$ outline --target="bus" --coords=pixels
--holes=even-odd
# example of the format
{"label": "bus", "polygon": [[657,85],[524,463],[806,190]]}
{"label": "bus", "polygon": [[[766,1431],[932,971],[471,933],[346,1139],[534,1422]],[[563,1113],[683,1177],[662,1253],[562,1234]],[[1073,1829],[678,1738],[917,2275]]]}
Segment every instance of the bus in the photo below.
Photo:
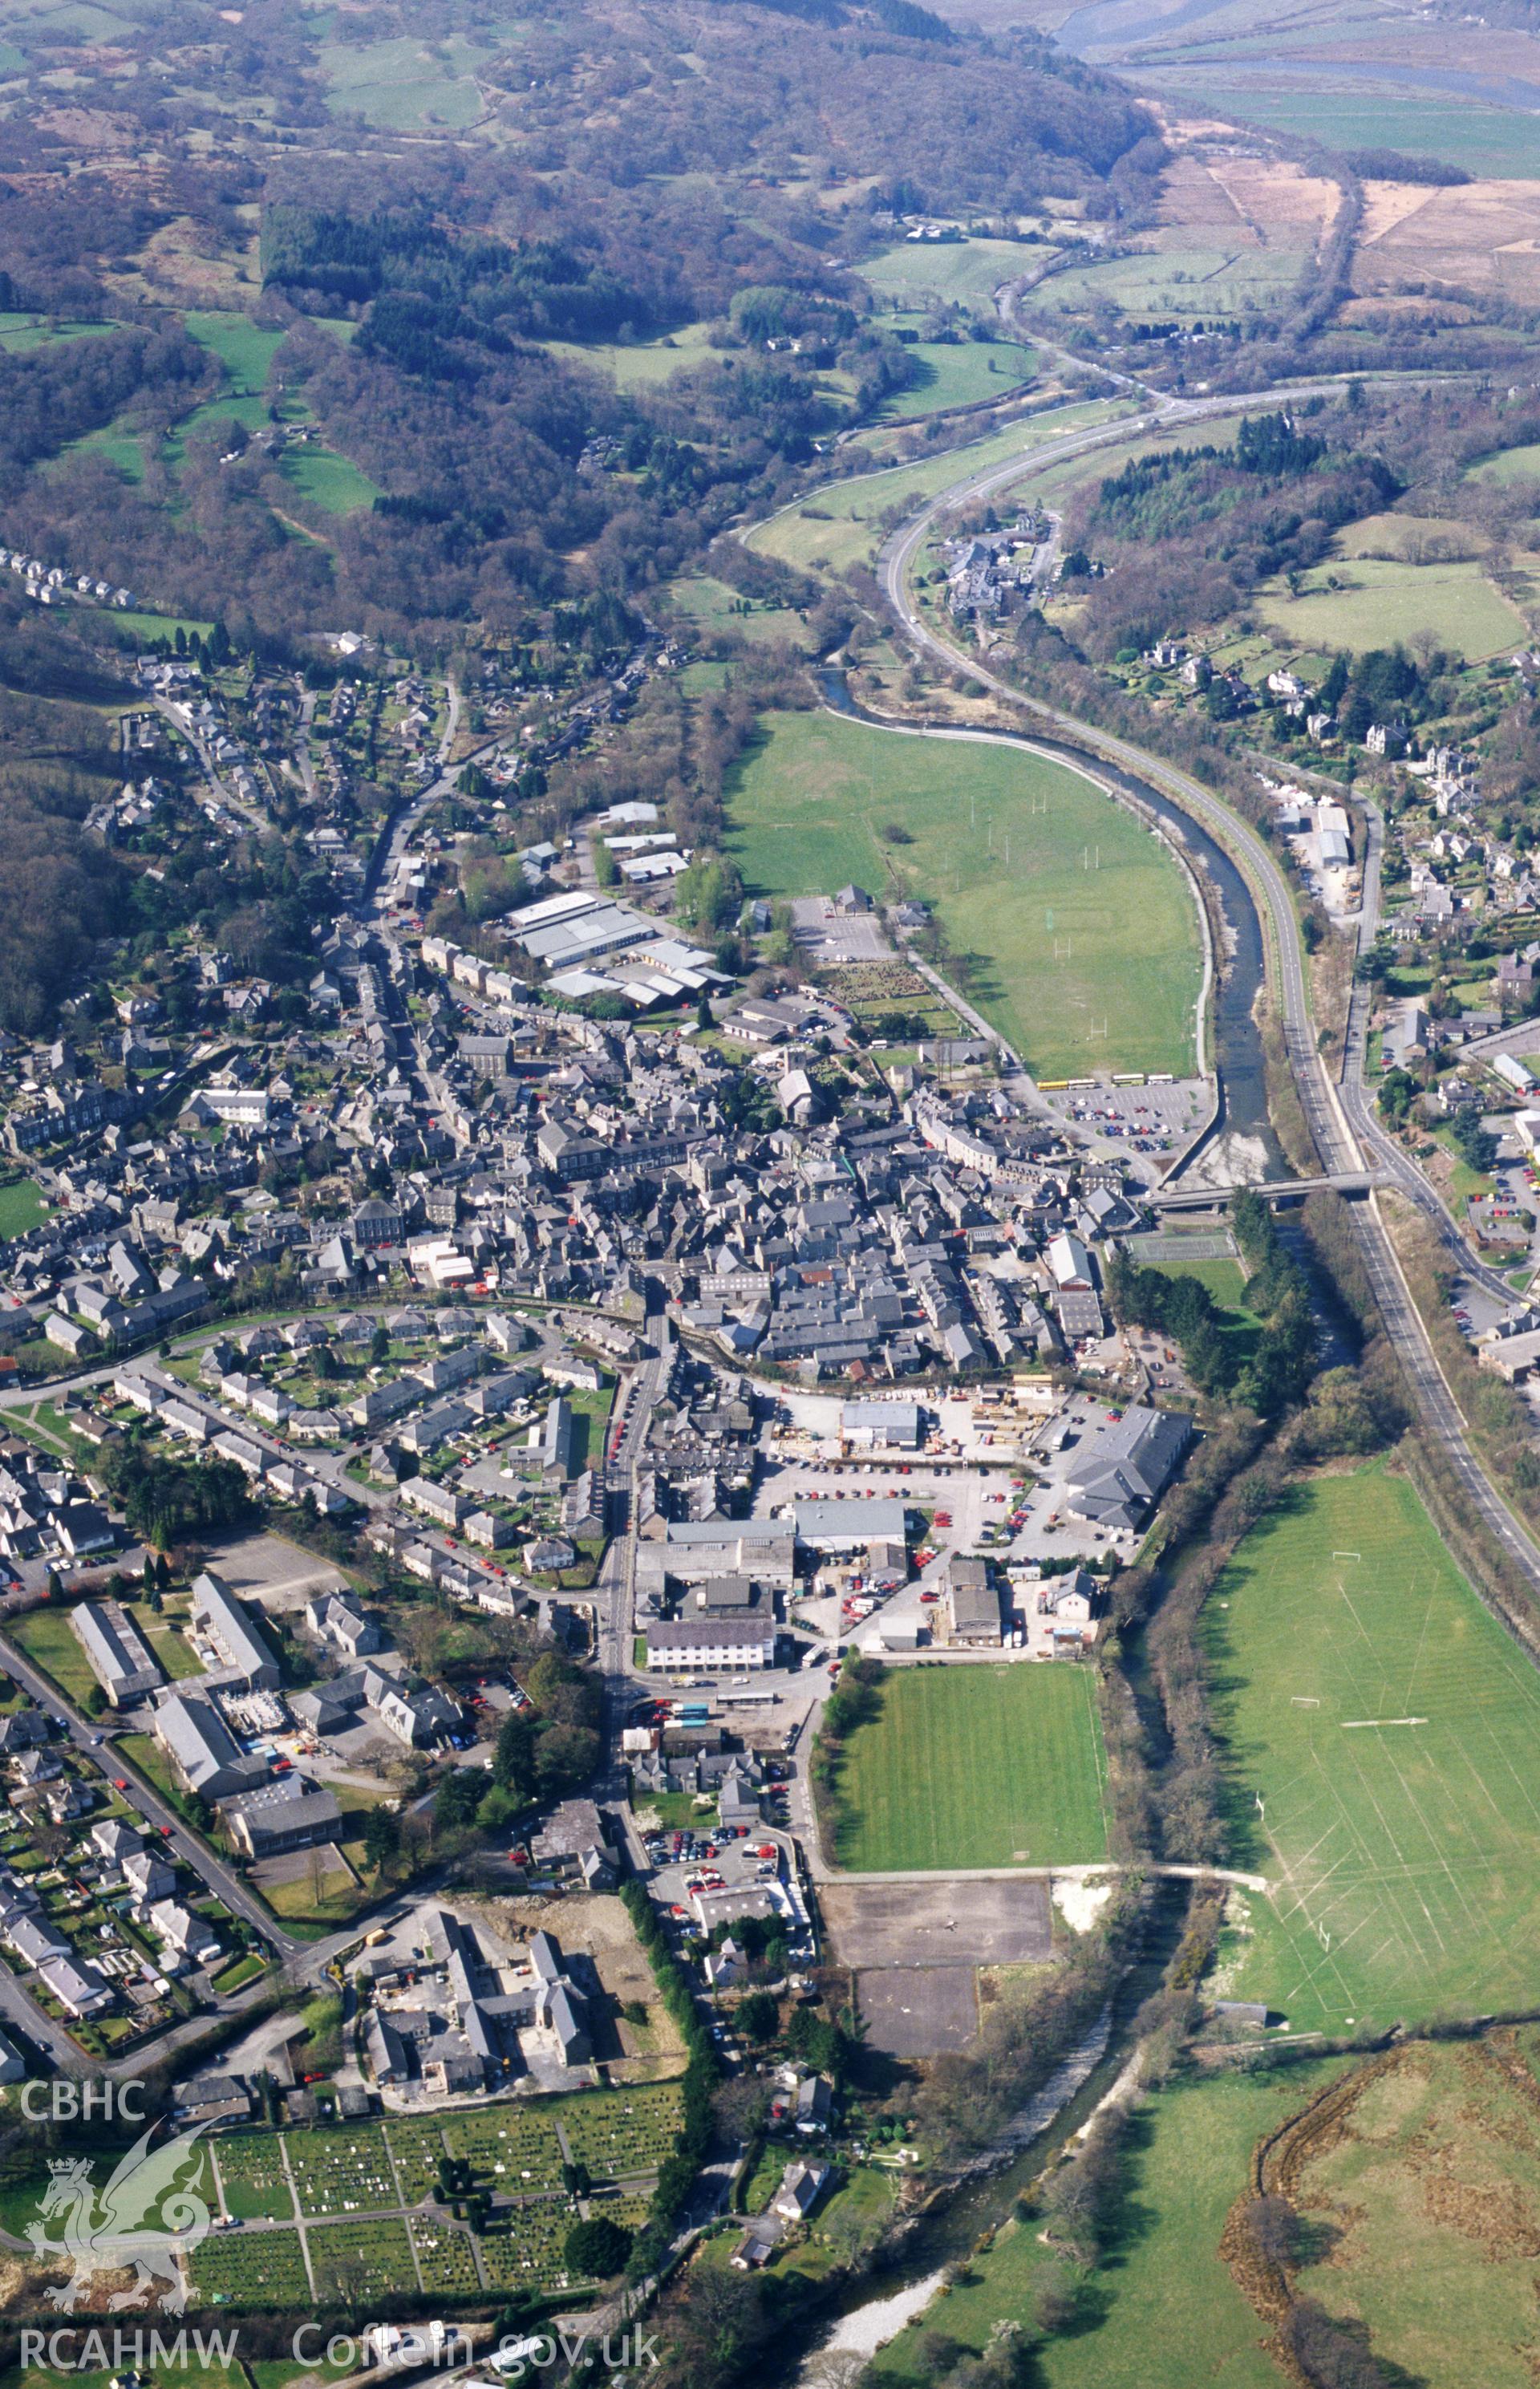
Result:
{"label": "bus", "polygon": [[766,1711],[778,1705],[780,1695],[773,1691],[757,1690],[753,1691],[723,1693],[720,1697],[723,1708],[740,1709],[757,1712]]}

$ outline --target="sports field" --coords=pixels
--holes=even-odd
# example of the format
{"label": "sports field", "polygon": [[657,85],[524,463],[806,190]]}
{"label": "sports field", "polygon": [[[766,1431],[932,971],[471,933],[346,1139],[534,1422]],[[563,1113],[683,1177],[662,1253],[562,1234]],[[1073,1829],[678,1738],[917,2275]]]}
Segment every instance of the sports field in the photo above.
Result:
{"label": "sports field", "polygon": [[1265,583],[1257,597],[1257,613],[1300,643],[1330,648],[1371,649],[1428,633],[1471,662],[1508,650],[1527,635],[1522,616],[1489,581],[1478,560],[1420,565],[1392,559],[1354,558],[1317,567],[1301,577],[1301,595],[1292,598],[1279,582]]}
{"label": "sports field", "polygon": [[1000,1663],[889,1670],[883,1687],[881,1715],[859,1728],[849,1740],[838,1791],[835,1853],[840,1865],[859,1872],[1097,1862],[1107,1855],[1105,1760],[1090,1669],[1067,1664]]}
{"label": "sports field", "polygon": [[[1063,1077],[1088,1068],[1190,1071],[1202,963],[1196,908],[1181,873],[1164,845],[1088,781],[1057,763],[999,743],[897,735],[830,714],[774,713],[733,779],[729,794],[730,849],[751,892],[790,896],[833,892],[852,879],[880,899],[910,894],[934,903],[954,950],[975,958],[969,998],[1011,1041],[1038,1077]],[[911,843],[893,845],[881,835],[891,824],[907,830]]]}
{"label": "sports field", "polygon": [[1298,2031],[1519,2007],[1540,1997],[1540,1674],[1511,1643],[1454,1565],[1411,1485],[1379,1466],[1318,1480],[1248,1538],[1204,1608],[1216,1718],[1228,1752],[1231,1862],[1266,1873],[1279,1886],[1272,1899],[1250,1893],[1222,1955],[1225,1995],[1266,2001]]}

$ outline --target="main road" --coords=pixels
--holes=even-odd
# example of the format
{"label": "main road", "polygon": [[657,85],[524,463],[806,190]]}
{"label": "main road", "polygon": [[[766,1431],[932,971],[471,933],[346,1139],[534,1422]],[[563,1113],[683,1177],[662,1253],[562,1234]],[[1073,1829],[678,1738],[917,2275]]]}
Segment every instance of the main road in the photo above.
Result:
{"label": "main road", "polygon": [[[878,573],[886,603],[912,648],[950,673],[961,673],[1088,760],[1080,768],[1113,795],[1092,767],[1098,760],[1157,786],[1212,833],[1244,872],[1265,925],[1269,979],[1294,1083],[1324,1170],[1333,1175],[1365,1169],[1357,1125],[1374,1164],[1392,1168],[1400,1183],[1412,1166],[1369,1122],[1361,1077],[1362,1020],[1356,1072],[1350,1059],[1340,1090],[1318,1053],[1309,1003],[1303,941],[1291,891],[1267,844],[1244,819],[1189,773],[1131,742],[1026,694],[989,668],[983,658],[942,636],[922,614],[911,593],[910,569],[940,518],[961,505],[1028,481],[1054,462],[1174,421],[1225,415],[1308,395],[1305,387],[1150,409],[1142,416],[1066,438],[1023,457],[969,473],[924,504],[890,537],[878,556]],[[1540,1597],[1540,1549],[1514,1515],[1472,1453],[1462,1416],[1444,1378],[1373,1195],[1351,1213],[1368,1275],[1414,1398],[1477,1513],[1536,1595]],[[1488,1279],[1445,1211],[1440,1232],[1452,1231],[1465,1265]],[[1374,888],[1378,887],[1378,848],[1372,855]]]}

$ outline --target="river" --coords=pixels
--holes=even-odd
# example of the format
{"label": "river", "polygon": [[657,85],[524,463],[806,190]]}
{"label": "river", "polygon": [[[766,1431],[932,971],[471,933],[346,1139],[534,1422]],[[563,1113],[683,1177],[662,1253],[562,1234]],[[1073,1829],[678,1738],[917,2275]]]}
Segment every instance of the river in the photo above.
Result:
{"label": "river", "polygon": [[[1226,925],[1225,950],[1215,955],[1216,984],[1213,999],[1214,1051],[1219,1083],[1221,1137],[1248,1166],[1233,1174],[1246,1179],[1290,1175],[1267,1113],[1265,1061],[1254,1005],[1265,978],[1263,933],[1258,913],[1245,879],[1225,850],[1201,824],[1154,785],[1050,736],[998,731],[989,735],[1046,755],[1115,787],[1159,817],[1168,835],[1178,839],[1218,893]],[[826,662],[819,676],[829,705],[878,729],[892,727],[852,697],[843,669]],[[956,725],[935,723],[938,731]]]}

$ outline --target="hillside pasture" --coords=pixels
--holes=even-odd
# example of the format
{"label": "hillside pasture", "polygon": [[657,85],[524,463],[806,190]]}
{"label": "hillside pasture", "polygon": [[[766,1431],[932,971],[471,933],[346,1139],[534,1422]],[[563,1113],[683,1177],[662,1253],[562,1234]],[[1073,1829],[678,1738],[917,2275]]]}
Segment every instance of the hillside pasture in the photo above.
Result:
{"label": "hillside pasture", "polygon": [[1266,1873],[1275,1892],[1237,1896],[1217,1983],[1226,1995],[1265,2001],[1296,2030],[1339,2030],[1432,2014],[1520,2008],[1540,1998],[1540,1797],[1532,1757],[1540,1735],[1540,1674],[1517,1651],[1460,1575],[1409,1482],[1380,1466],[1315,1480],[1246,1539],[1203,1610],[1215,1709],[1226,1754],[1230,1863]]}
{"label": "hillside pasture", "polygon": [[1030,383],[1037,365],[1035,352],[1015,343],[964,340],[956,342],[916,342],[906,352],[918,370],[914,385],[887,398],[879,412],[883,422],[910,419],[938,411],[1001,399]]}
{"label": "hillside pasture", "polygon": [[372,129],[410,132],[433,126],[460,131],[484,114],[484,103],[474,73],[493,53],[455,33],[431,43],[408,35],[361,44],[336,42],[322,45],[317,56],[327,86],[326,102],[334,116],[360,116]]}
{"label": "hillside pasture", "polygon": [[900,312],[923,313],[936,303],[959,304],[991,316],[996,288],[1038,269],[1045,254],[1039,246],[987,238],[948,242],[901,242],[861,264],[858,271],[872,290]]}
{"label": "hillside pasture", "polygon": [[1300,594],[1293,597],[1279,579],[1264,584],[1258,594],[1257,612],[1300,645],[1361,651],[1407,642],[1424,632],[1469,662],[1481,661],[1524,643],[1528,635],[1523,617],[1486,577],[1478,560],[1419,565],[1393,558],[1360,557],[1317,567],[1300,577]]}
{"label": "hillside pasture", "polygon": [[[830,714],[773,713],[730,783],[728,846],[750,892],[771,896],[830,894],[852,879],[881,900],[914,895],[933,904],[953,950],[973,959],[968,995],[1040,1077],[1065,1077],[1094,1067],[1186,1072],[1193,1067],[1195,1007],[1201,980],[1201,937],[1191,894],[1171,853],[1142,824],[1076,772],[1006,741],[898,735]],[[890,825],[906,831],[909,842],[894,844],[881,835]]]}
{"label": "hillside pasture", "polygon": [[345,515],[371,506],[380,493],[375,484],[349,460],[320,445],[309,443],[286,448],[279,468],[299,495],[329,514]]}
{"label": "hillside pasture", "polygon": [[588,368],[604,376],[621,392],[660,386],[681,370],[708,362],[716,353],[710,347],[707,323],[698,322],[682,326],[650,341],[632,343],[581,343],[553,339],[543,343],[548,351],[566,364]]}

